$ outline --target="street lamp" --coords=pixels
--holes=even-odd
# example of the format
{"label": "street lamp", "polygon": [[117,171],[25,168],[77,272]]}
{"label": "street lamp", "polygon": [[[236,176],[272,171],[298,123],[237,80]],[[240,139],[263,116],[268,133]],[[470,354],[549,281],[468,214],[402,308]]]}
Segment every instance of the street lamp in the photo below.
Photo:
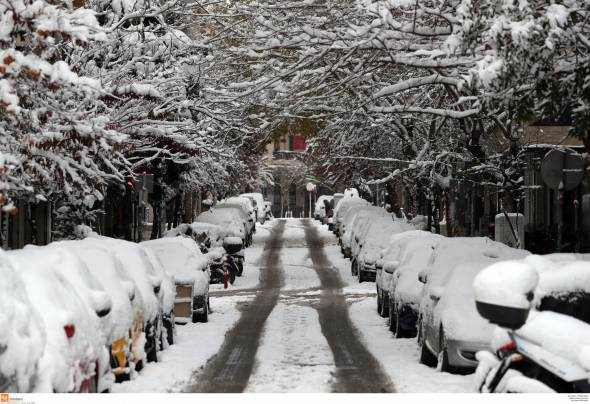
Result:
{"label": "street lamp", "polygon": [[316,185],[311,182],[309,182],[306,186],[306,188],[309,194],[309,218],[313,217],[312,216],[312,193],[315,192],[316,188]]}

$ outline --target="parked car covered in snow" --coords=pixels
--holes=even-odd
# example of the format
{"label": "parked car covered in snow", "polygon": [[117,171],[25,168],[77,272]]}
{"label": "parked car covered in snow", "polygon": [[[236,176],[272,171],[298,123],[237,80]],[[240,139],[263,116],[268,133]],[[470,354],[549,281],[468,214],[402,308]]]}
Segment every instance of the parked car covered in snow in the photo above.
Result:
{"label": "parked car covered in snow", "polygon": [[515,249],[483,237],[457,237],[443,239],[437,244],[428,266],[420,272],[418,278],[424,285],[420,302],[418,325],[418,340],[420,348],[420,362],[432,366],[437,365],[442,371],[455,372],[470,372],[478,365],[474,355],[479,351],[489,347],[492,326],[478,314],[474,304],[473,281],[476,275],[489,265],[504,260],[523,258],[530,253],[524,250]]}
{"label": "parked car covered in snow", "polygon": [[[162,329],[163,313],[160,304],[160,296],[162,284],[162,277],[155,269],[146,252],[138,243],[98,236],[85,239],[85,241],[94,243],[112,252],[121,263],[136,285],[136,298],[140,297],[142,303],[143,325],[143,331],[145,335],[145,356],[148,362],[154,362],[158,360],[157,355],[160,345]],[[135,356],[142,357],[144,353],[140,351]]]}
{"label": "parked car covered in snow", "polygon": [[315,203],[314,212],[314,217],[315,219],[323,222],[332,209],[331,203],[333,199],[333,195],[322,195],[317,198]]}
{"label": "parked car covered in snow", "polygon": [[[189,298],[190,309],[183,312],[176,312],[176,321],[183,323],[190,321],[195,322],[207,322],[209,311],[209,263],[207,257],[203,255],[197,245],[187,238],[164,238],[142,242],[141,245],[154,253],[167,271],[172,274],[177,289],[176,298],[176,303],[187,303],[177,299]],[[189,284],[191,288],[190,296],[185,297],[178,293],[178,288],[184,287]]]}
{"label": "parked car covered in snow", "polygon": [[352,264],[351,262],[352,273],[358,277],[359,283],[365,281],[375,281],[377,270],[377,266],[382,266],[383,262],[379,259],[382,251],[388,244],[391,237],[396,234],[413,229],[410,225],[401,221],[394,221],[388,218],[378,217],[371,217],[364,234],[359,234],[358,251],[352,255]]}
{"label": "parked car covered in snow", "polygon": [[63,249],[31,246],[24,249],[8,252],[11,259],[21,276],[29,299],[34,307],[41,315],[41,322],[40,326],[44,328],[47,339],[39,364],[38,376],[35,392],[95,392],[108,390],[113,378],[110,372],[109,357],[106,339],[100,328],[99,314],[104,315],[109,314],[105,312],[100,313],[93,311],[79,295],[72,284],[58,269],[73,258]]}
{"label": "parked car covered in snow", "polygon": [[358,242],[359,234],[364,234],[365,227],[369,226],[372,221],[378,219],[384,221],[393,221],[393,216],[382,208],[369,205],[370,206],[362,205],[363,204],[351,207],[343,218],[341,227],[342,231],[340,239],[341,251],[345,258],[352,258],[352,244]]}
{"label": "parked car covered in snow", "polygon": [[337,237],[341,237],[342,231],[342,226],[346,212],[354,206],[370,206],[369,202],[361,198],[357,197],[343,197],[338,203],[338,205],[334,209],[333,221],[334,227],[334,232]]}
{"label": "parked car covered in snow", "polygon": [[231,197],[221,201],[221,202],[216,205],[215,209],[221,209],[229,207],[238,208],[242,212],[243,218],[244,223],[246,227],[247,234],[251,236],[256,230],[256,211],[254,208],[250,199],[246,197]]}
{"label": "parked car covered in snow", "polygon": [[334,215],[335,209],[340,201],[344,196],[344,194],[342,193],[335,193],[332,198],[331,205],[332,210],[331,215],[328,215],[327,223],[328,225],[328,229],[336,234]]}
{"label": "parked car covered in snow", "polygon": [[143,364],[143,357],[133,353],[144,352],[143,321],[143,303],[131,276],[125,269],[122,262],[108,249],[89,240],[84,240],[64,242],[63,247],[84,261],[89,271],[102,286],[111,298],[112,306],[110,316],[113,327],[105,332],[107,341],[110,346],[111,368],[117,382],[129,380],[136,367],[141,368]]}
{"label": "parked car covered in snow", "polygon": [[220,209],[216,208],[202,213],[197,217],[196,222],[209,223],[219,226],[223,231],[222,236],[224,240],[227,237],[239,237],[246,246],[246,241],[249,237],[246,226],[243,220],[245,218],[239,208],[232,207],[228,207]]}
{"label": "parked car covered in snow", "polygon": [[419,306],[423,284],[418,279],[419,272],[427,266],[437,245],[444,237],[440,235],[418,230],[405,232],[392,236],[388,247],[382,251],[381,260],[382,268],[378,268],[376,280],[377,294],[377,309],[380,315],[384,317],[389,316],[389,328],[396,338],[411,337],[416,336],[416,322],[418,318]]}
{"label": "parked car covered in snow", "polygon": [[21,276],[4,251],[0,251],[0,330],[0,388],[0,392],[11,393],[15,392],[24,393],[35,391],[39,374],[38,364],[43,354],[46,343],[45,327],[38,312],[29,299]]}
{"label": "parked car covered in snow", "polygon": [[264,224],[266,220],[265,202],[262,193],[245,193],[238,196],[242,197],[246,197],[251,200],[256,211],[256,216],[257,220],[260,224]]}

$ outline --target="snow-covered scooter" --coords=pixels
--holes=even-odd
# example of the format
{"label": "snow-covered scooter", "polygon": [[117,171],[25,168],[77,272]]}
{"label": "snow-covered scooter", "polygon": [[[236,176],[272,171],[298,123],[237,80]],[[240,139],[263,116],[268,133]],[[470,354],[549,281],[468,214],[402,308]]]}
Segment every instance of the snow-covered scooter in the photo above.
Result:
{"label": "snow-covered scooter", "polygon": [[476,356],[479,362],[476,372],[476,381],[479,392],[487,393],[505,393],[509,392],[530,393],[552,392],[563,393],[590,393],[590,325],[573,317],[549,311],[539,311],[531,310],[533,294],[538,282],[538,275],[535,269],[519,262],[505,262],[493,265],[481,272],[474,282],[474,286],[477,309],[481,316],[499,327],[495,331],[492,340],[492,348],[496,354],[486,351],[478,352]]}

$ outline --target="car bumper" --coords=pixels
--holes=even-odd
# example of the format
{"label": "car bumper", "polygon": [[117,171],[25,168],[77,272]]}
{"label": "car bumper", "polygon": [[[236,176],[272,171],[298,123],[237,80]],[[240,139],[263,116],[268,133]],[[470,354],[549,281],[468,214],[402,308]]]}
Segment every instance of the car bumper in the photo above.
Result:
{"label": "car bumper", "polygon": [[477,368],[478,362],[475,356],[478,351],[490,351],[490,343],[455,340],[451,340],[447,340],[447,351],[449,364],[454,367],[469,370]]}
{"label": "car bumper", "polygon": [[194,296],[193,299],[193,313],[204,313],[207,308],[206,300],[207,300],[205,296],[201,295],[202,296]]}

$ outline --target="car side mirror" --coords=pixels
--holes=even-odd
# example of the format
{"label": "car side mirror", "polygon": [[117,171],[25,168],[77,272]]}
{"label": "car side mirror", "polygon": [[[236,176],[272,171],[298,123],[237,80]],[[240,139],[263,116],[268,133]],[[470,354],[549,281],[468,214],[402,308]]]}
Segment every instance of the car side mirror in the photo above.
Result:
{"label": "car side mirror", "polygon": [[395,270],[399,267],[399,262],[397,261],[389,261],[384,264],[384,268],[385,272],[390,273],[388,274],[393,274]]}
{"label": "car side mirror", "polygon": [[440,299],[443,293],[443,288],[441,287],[432,287],[430,291],[429,292],[429,296],[433,301],[438,302]]}
{"label": "car side mirror", "polygon": [[428,275],[426,271],[425,272],[424,270],[419,272],[418,277],[419,282],[426,284],[428,279]]}

